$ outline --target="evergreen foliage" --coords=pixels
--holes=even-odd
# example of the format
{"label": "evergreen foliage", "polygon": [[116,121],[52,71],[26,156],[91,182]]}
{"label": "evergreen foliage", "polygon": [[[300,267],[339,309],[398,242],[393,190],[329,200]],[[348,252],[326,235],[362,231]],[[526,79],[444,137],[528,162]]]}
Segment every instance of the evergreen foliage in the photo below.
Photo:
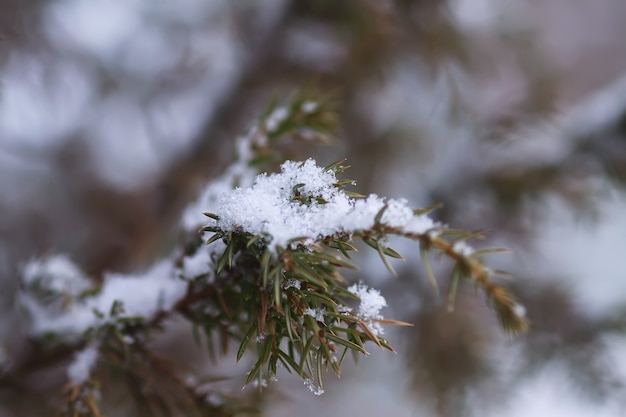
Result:
{"label": "evergreen foliage", "polygon": [[[387,244],[389,236],[398,236],[415,241],[432,282],[434,298],[437,284],[430,265],[430,254],[450,259],[454,266],[447,300],[452,310],[458,285],[464,280],[482,290],[505,330],[516,334],[529,328],[525,310],[506,289],[493,280],[499,275],[484,264],[482,258],[498,249],[473,250],[466,241],[482,237],[480,233],[455,230],[429,219],[429,209],[410,210],[404,200],[384,199],[344,190],[355,181],[337,178],[349,167],[342,160],[321,168],[312,161],[282,163],[281,173],[259,175],[249,187],[226,191],[214,185],[230,182],[231,186],[250,184],[252,169],[275,158],[273,144],[290,139],[325,142],[331,135],[333,112],[324,103],[296,97],[283,106],[273,105],[238,143],[239,159],[223,176],[207,186],[199,201],[190,207],[216,207],[216,212],[204,212],[206,226],[193,228],[188,212],[183,221],[183,245],[134,281],[109,278],[99,287],[88,288],[83,282],[88,279],[64,257],[31,262],[23,269],[25,288],[21,302],[31,314],[33,334],[47,338],[49,346],[69,343],[76,357],[68,369],[69,383],[65,390],[66,416],[101,416],[100,403],[108,400],[99,394],[100,385],[118,379],[125,381],[137,407],[149,411],[151,415],[174,415],[179,411],[229,416],[248,412],[219,392],[198,394],[202,387],[184,382],[149,346],[154,335],[167,329],[167,321],[177,315],[190,322],[196,342],[205,346],[213,360],[235,348],[237,362],[247,354],[255,357],[244,384],[253,383],[262,390],[282,369],[299,376],[314,394],[323,394],[323,378],[328,369],[340,376],[343,360],[368,355],[368,344],[394,352],[389,340],[383,337],[385,325],[407,326],[411,324],[383,318],[379,310],[387,304],[379,292],[361,283],[350,286],[341,271],[359,268],[352,263],[350,254],[360,246],[373,248],[391,273],[395,273],[387,258],[403,258]],[[81,292],[71,294],[63,291],[58,282],[81,281]],[[152,378],[169,380],[167,393],[153,385]],[[128,294],[129,285],[134,285],[138,294]],[[98,378],[105,370],[110,375],[104,379]]]}

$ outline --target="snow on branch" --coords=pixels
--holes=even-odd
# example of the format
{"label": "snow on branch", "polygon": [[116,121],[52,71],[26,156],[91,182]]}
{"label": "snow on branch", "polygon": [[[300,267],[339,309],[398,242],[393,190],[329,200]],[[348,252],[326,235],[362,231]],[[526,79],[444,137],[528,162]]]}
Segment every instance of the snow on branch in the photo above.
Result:
{"label": "snow on branch", "polygon": [[[19,301],[30,318],[30,333],[34,335],[58,334],[70,339],[78,338],[90,328],[104,324],[108,319],[108,314],[115,302],[124,306],[126,316],[150,318],[160,311],[170,310],[185,293],[186,283],[176,277],[172,261],[168,259],[160,261],[143,273],[135,274],[121,274],[107,273],[101,286],[95,289],[79,268],[63,255],[55,255],[39,260],[32,260],[23,266],[25,290],[20,295]],[[64,287],[65,283],[72,281],[72,286]]]}
{"label": "snow on branch", "polygon": [[268,161],[281,162],[283,157],[272,150],[278,143],[290,140],[296,140],[314,143],[328,143],[332,141],[331,131],[336,127],[336,117],[328,98],[314,101],[301,95],[297,95],[284,105],[270,104],[262,117],[254,124],[250,128],[246,134],[237,138],[235,146],[236,153],[235,160],[225,171],[221,176],[208,183],[201,193],[197,201],[193,203],[186,209],[182,219],[182,225],[185,230],[197,230],[198,226],[204,222],[203,212],[214,210],[216,201],[219,196],[231,191],[234,186],[246,187],[250,186],[256,175],[260,164]]}
{"label": "snow on branch", "polygon": [[[226,246],[216,260],[215,276],[235,274],[245,265],[252,273],[237,281],[238,287],[250,282],[260,298],[256,311],[261,313],[257,321],[248,328],[238,354],[239,359],[254,339],[260,356],[249,375],[248,383],[257,378],[259,387],[275,376],[274,364],[281,360],[286,368],[311,381],[317,380],[321,389],[321,373],[313,374],[315,369],[332,367],[339,374],[339,363],[334,355],[340,345],[344,347],[342,358],[349,349],[366,353],[363,342],[370,341],[381,347],[392,349],[382,336],[382,324],[406,324],[384,319],[378,312],[386,303],[378,292],[358,285],[345,289],[345,281],[338,272],[340,268],[355,268],[349,260],[354,241],[360,240],[377,250],[384,263],[393,271],[386,257],[402,257],[387,245],[387,236],[396,235],[417,241],[430,274],[428,252],[438,252],[455,263],[449,303],[452,308],[458,281],[465,279],[482,288],[506,329],[515,332],[526,331],[528,324],[524,309],[507,290],[492,280],[494,272],[483,264],[481,258],[495,249],[474,250],[466,241],[477,235],[450,229],[432,220],[424,210],[412,210],[405,200],[384,199],[375,195],[363,196],[345,191],[344,187],[355,181],[338,179],[337,174],[347,169],[341,161],[323,168],[310,159],[303,162],[286,161],[278,174],[260,174],[251,186],[234,190],[218,197],[215,213],[205,213],[210,219],[202,231],[213,234],[207,240],[208,245],[220,241]],[[355,296],[362,301],[357,310],[343,308],[345,300]],[[298,364],[281,359],[288,355],[282,349],[286,340],[289,352],[297,352]]]}
{"label": "snow on branch", "polygon": [[394,351],[383,335],[383,325],[410,325],[383,317],[381,310],[388,304],[380,292],[360,282],[352,285],[340,275],[343,269],[357,269],[349,256],[359,241],[374,249],[392,273],[388,258],[403,258],[387,244],[389,236],[399,236],[418,242],[419,251],[432,283],[437,285],[428,260],[433,252],[453,262],[453,275],[447,302],[452,309],[458,282],[465,280],[482,289],[505,329],[516,333],[527,329],[526,309],[503,287],[494,281],[495,272],[483,264],[482,257],[498,249],[475,249],[466,242],[478,234],[454,230],[429,218],[429,209],[412,209],[404,199],[387,199],[373,194],[366,196],[344,189],[355,181],[337,177],[349,167],[340,161],[322,168],[313,160],[283,162],[278,173],[256,175],[261,160],[274,160],[270,145],[284,137],[323,141],[332,121],[323,103],[297,97],[285,106],[272,106],[238,143],[238,159],[219,179],[207,185],[197,201],[188,208],[181,222],[182,234],[195,237],[180,244],[170,256],[137,274],[106,273],[101,284],[97,285],[66,257],[59,255],[29,262],[24,266],[20,302],[31,319],[31,334],[36,337],[53,335],[61,342],[73,342],[77,353],[67,371],[70,381],[67,404],[96,411],[95,373],[106,364],[124,372],[130,380],[155,378],[149,374],[158,370],[159,376],[185,386],[179,387],[197,407],[213,407],[204,396],[197,396],[198,387],[186,386],[179,377],[153,365],[160,362],[149,349],[150,335],[163,329],[164,322],[175,314],[190,323],[197,342],[206,344],[211,356],[234,340],[239,344],[236,355],[238,362],[248,351],[254,351],[256,359],[245,380],[261,389],[277,377],[279,366],[301,377],[307,387],[318,395],[323,392],[323,373],[329,369],[339,375],[345,356],[368,355],[367,344]]}
{"label": "snow on branch", "polygon": [[[234,234],[247,234],[265,242],[270,252],[275,255],[291,250],[318,251],[321,244],[334,248],[357,237],[377,249],[386,265],[392,270],[385,256],[400,257],[396,252],[386,247],[386,236],[398,235],[419,241],[423,252],[434,249],[452,259],[456,264],[454,283],[461,277],[473,279],[484,290],[498,312],[504,326],[513,331],[525,331],[527,325],[522,306],[503,288],[492,281],[493,272],[482,264],[481,257],[494,250],[477,251],[466,243],[467,239],[476,237],[469,233],[451,230],[433,220],[425,213],[411,209],[404,199],[385,199],[372,194],[366,197],[344,191],[344,187],[355,181],[337,179],[336,173],[347,169],[340,162],[325,168],[318,167],[313,159],[302,162],[287,161],[281,167],[280,173],[270,175],[260,174],[249,188],[239,188],[218,198],[217,213],[206,213],[213,219],[203,230],[215,232],[217,237]],[[452,240],[442,239],[443,234],[453,236]]]}
{"label": "snow on branch", "polygon": [[278,248],[295,247],[299,245],[310,245],[321,239],[341,234],[371,229],[375,224],[376,215],[385,207],[380,223],[392,227],[399,227],[408,232],[424,233],[436,227],[435,223],[425,215],[416,216],[404,200],[386,200],[375,195],[371,195],[365,199],[353,199],[342,190],[333,170],[324,169],[317,166],[314,160],[310,159],[301,163],[289,161],[284,163],[279,174],[258,176],[251,188],[237,188],[233,192],[222,195],[218,201],[218,219],[215,226],[224,231],[241,231],[263,236],[272,251],[277,252]]}

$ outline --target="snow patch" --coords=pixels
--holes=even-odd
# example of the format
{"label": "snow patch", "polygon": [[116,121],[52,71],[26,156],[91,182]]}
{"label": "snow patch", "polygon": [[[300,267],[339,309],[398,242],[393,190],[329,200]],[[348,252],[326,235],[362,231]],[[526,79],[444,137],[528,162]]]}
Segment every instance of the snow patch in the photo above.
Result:
{"label": "snow patch", "polygon": [[296,239],[304,238],[304,242],[334,235],[344,232],[349,233],[360,230],[367,230],[374,226],[377,215],[385,208],[380,222],[388,226],[412,233],[424,233],[437,225],[427,217],[414,215],[406,200],[385,199],[373,194],[364,199],[352,199],[342,190],[336,187],[337,180],[334,173],[317,166],[315,160],[309,159],[303,162],[286,161],[281,167],[281,173],[269,175],[265,174],[259,175],[250,187],[237,189],[220,195],[217,200],[218,227],[225,231],[244,231],[265,236],[271,250],[277,252],[279,248],[285,248]]}
{"label": "snow patch", "polygon": [[91,372],[97,361],[99,347],[95,344],[91,344],[77,354],[74,360],[67,370],[68,377],[72,383],[79,385],[88,380]]}
{"label": "snow patch", "polygon": [[383,329],[381,325],[374,321],[383,318],[379,311],[387,305],[385,298],[381,295],[379,291],[375,289],[367,287],[364,283],[360,282],[349,287],[348,291],[358,296],[360,300],[360,304],[358,308],[357,315],[360,318],[368,321],[368,325],[374,332],[377,335],[383,334]]}
{"label": "snow patch", "polygon": [[122,302],[126,316],[136,316],[149,317],[162,310],[166,311],[172,309],[176,302],[183,297],[186,291],[187,283],[176,278],[171,260],[165,259],[143,273],[135,275],[111,274],[106,274],[101,290],[98,294],[81,300],[77,300],[60,313],[54,314],[30,294],[25,292],[20,295],[20,302],[32,318],[30,334],[61,333],[69,336],[81,334],[90,327],[101,324],[101,319],[95,314],[94,310],[107,315],[114,301]]}

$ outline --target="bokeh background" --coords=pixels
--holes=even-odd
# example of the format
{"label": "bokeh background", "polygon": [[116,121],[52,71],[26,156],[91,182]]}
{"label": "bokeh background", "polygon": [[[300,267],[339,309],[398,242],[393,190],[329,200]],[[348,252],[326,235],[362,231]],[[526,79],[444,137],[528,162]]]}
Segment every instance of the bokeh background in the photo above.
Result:
{"label": "bokeh background", "polygon": [[[509,247],[512,253],[493,256],[491,265],[512,272],[511,286],[527,306],[534,327],[528,336],[507,338],[478,294],[466,287],[458,296],[456,312],[450,314],[429,286],[415,246],[400,240],[394,245],[408,260],[394,265],[399,277],[391,277],[377,257],[361,257],[361,277],[388,297],[386,316],[416,323],[413,329],[388,330],[399,355],[379,353],[346,370],[339,382],[327,377],[326,394],[317,398],[288,378],[271,386],[262,404],[268,415],[455,416],[626,416],[626,195],[626,3],[621,0],[342,0],[186,0],[175,2],[147,0],[1,0],[0,17],[0,416],[39,415],[63,382],[63,366],[38,362],[16,302],[19,265],[32,257],[53,252],[67,253],[96,279],[105,271],[139,271],[172,249],[183,208],[196,197],[201,186],[221,172],[232,159],[234,139],[249,127],[273,97],[280,99],[301,90],[334,97],[340,122],[335,146],[301,146],[291,151],[298,157],[315,156],[323,165],[348,156],[360,192],[407,198],[416,208],[443,202],[435,217],[456,228],[490,230],[482,245]],[[181,347],[161,339],[161,348],[176,356]],[[444,290],[448,265],[436,265]],[[206,373],[226,371],[206,365]],[[15,373],[16,364],[32,364]]]}

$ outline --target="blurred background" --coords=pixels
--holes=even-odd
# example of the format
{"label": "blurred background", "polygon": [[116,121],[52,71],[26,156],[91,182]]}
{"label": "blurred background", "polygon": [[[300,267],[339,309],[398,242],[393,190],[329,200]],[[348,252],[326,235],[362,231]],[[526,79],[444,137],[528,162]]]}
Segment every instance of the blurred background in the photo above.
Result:
{"label": "blurred background", "polygon": [[[302,89],[336,98],[340,123],[336,146],[302,146],[293,151],[298,158],[313,156],[323,165],[347,157],[359,192],[406,198],[416,207],[444,203],[434,216],[455,228],[490,230],[482,245],[511,248],[511,253],[491,257],[491,265],[512,273],[511,286],[526,305],[534,327],[529,335],[507,338],[478,293],[467,287],[458,295],[456,312],[449,313],[430,287],[414,244],[398,241],[394,247],[408,259],[394,265],[400,276],[392,278],[377,257],[359,259],[364,280],[382,291],[390,305],[384,316],[416,323],[414,328],[387,331],[399,355],[376,352],[357,367],[348,367],[339,382],[328,376],[325,395],[316,397],[287,378],[272,385],[263,402],[267,415],[456,416],[626,416],[626,194],[626,3],[621,0],[355,0],[161,1],[139,0],[2,0],[0,15],[0,280],[0,416],[39,415],[63,382],[65,368],[37,362],[15,301],[20,263],[48,252],[67,253],[96,279],[105,271],[135,272],[172,250],[183,208],[232,160],[234,139],[251,125],[272,97],[280,99]],[[15,359],[33,365],[4,376]],[[437,267],[442,288],[446,289],[447,265]]]}

